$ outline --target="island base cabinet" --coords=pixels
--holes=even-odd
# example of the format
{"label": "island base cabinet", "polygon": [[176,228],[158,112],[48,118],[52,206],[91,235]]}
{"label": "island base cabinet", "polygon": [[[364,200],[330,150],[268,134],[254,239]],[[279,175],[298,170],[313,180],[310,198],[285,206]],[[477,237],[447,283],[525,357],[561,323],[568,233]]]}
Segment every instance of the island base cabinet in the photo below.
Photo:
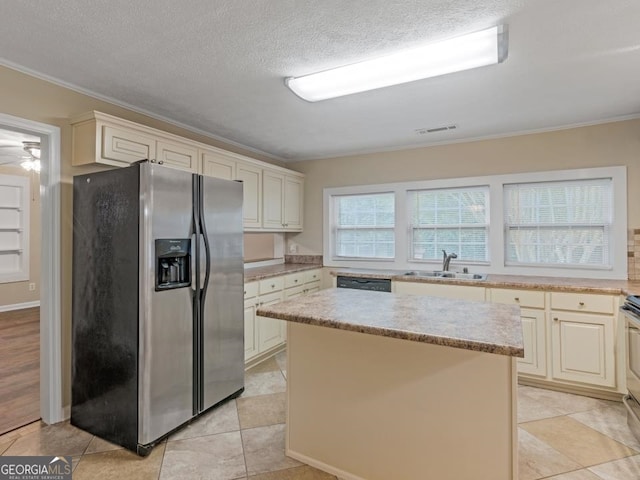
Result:
{"label": "island base cabinet", "polygon": [[553,354],[552,374],[554,379],[565,380],[609,387],[615,387],[615,344],[613,318],[609,316],[552,311],[551,331]]}
{"label": "island base cabinet", "polygon": [[512,357],[289,322],[287,367],[288,371],[286,449],[287,455],[339,477],[352,480],[381,480],[398,479],[517,480],[516,360]]}

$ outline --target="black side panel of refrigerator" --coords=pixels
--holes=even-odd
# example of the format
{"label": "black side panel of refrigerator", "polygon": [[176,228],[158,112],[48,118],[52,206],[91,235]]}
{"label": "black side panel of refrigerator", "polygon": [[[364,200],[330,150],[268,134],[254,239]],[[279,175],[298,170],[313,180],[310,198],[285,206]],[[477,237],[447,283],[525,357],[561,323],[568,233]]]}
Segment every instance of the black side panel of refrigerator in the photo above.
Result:
{"label": "black side panel of refrigerator", "polygon": [[72,388],[71,424],[107,440],[135,451],[138,432],[138,310],[139,231],[140,202],[139,195],[139,166],[125,168],[74,177],[73,206],[74,221],[73,230]]}

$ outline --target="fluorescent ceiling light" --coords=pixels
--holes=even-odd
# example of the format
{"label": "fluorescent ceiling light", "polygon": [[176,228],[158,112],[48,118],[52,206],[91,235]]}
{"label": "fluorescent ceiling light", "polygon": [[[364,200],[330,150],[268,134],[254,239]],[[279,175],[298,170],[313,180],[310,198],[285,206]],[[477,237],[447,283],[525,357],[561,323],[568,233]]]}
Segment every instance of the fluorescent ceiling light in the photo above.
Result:
{"label": "fluorescent ceiling light", "polygon": [[499,25],[485,30],[382,57],[299,77],[290,77],[285,80],[286,85],[297,95],[308,101],[313,102],[422,79],[503,62],[507,57],[507,34],[505,26]]}

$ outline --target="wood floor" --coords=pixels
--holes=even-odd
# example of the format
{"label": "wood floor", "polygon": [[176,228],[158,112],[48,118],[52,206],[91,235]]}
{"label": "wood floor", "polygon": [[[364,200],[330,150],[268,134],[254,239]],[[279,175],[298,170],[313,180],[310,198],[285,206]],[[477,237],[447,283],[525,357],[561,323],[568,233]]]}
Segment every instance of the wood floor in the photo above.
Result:
{"label": "wood floor", "polygon": [[4,433],[34,421],[40,419],[39,374],[40,337],[39,328],[39,308],[25,309],[0,313],[0,435]]}

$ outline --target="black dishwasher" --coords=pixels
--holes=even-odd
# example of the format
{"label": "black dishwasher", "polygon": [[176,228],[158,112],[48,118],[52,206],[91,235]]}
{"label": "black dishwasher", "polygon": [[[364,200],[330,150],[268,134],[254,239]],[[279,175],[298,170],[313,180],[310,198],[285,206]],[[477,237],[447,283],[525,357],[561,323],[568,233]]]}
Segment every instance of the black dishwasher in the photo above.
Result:
{"label": "black dishwasher", "polygon": [[337,288],[346,288],[377,291],[384,292],[391,292],[391,280],[389,279],[367,278],[343,276],[337,276]]}

